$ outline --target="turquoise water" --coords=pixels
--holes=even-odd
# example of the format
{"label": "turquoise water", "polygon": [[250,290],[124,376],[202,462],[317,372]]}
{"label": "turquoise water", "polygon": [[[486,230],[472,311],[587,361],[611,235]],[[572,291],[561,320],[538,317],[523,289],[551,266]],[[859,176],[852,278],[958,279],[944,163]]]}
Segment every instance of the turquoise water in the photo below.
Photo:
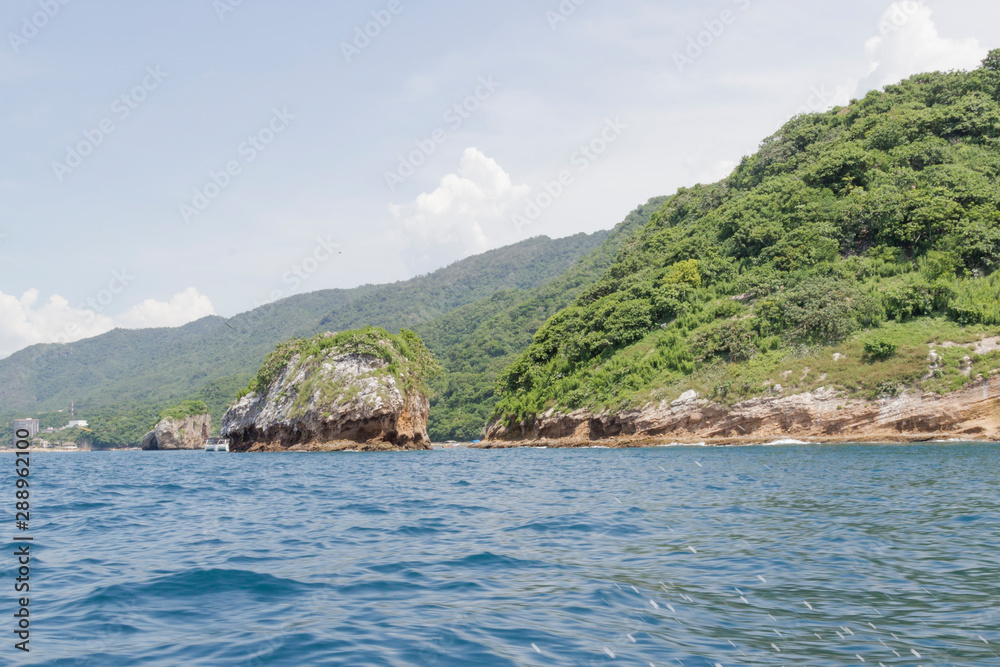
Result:
{"label": "turquoise water", "polygon": [[[0,613],[7,618],[0,663],[51,665],[691,665],[1000,665],[1000,446],[954,444],[909,446],[833,446],[475,451],[457,450],[396,454],[298,454],[114,453],[33,455],[32,651],[26,660],[13,652],[12,547],[5,548]],[[10,498],[13,455],[3,455],[2,496]]]}

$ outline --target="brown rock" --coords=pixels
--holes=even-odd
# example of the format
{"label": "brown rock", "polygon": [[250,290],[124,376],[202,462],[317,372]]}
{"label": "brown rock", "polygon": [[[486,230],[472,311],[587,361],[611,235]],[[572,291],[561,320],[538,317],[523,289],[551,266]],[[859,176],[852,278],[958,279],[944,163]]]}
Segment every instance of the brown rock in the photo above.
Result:
{"label": "brown rock", "polygon": [[165,419],[161,421],[148,433],[143,438],[141,446],[143,450],[153,451],[162,450],[198,450],[204,448],[204,442],[208,437],[211,430],[211,416],[207,414],[190,416],[183,419]]}
{"label": "brown rock", "polygon": [[293,356],[285,368],[265,390],[245,396],[226,412],[221,431],[222,435],[229,438],[231,451],[281,451],[296,450],[323,451],[348,449],[369,450],[431,449],[426,426],[429,411],[429,398],[420,391],[400,386],[385,360],[371,354],[358,354],[342,348],[333,347],[314,357]]}
{"label": "brown rock", "polygon": [[790,396],[772,396],[753,399],[729,406],[702,399],[658,405],[612,414],[594,414],[587,410],[578,410],[569,414],[553,413],[510,425],[495,423],[487,428],[488,447],[530,443],[541,438],[562,440],[567,447],[594,443],[645,444],[666,439],[682,442],[763,442],[783,438],[819,441],[916,441],[974,436],[978,440],[1000,440],[1000,377],[991,377],[975,383],[964,390],[945,395],[917,392],[872,401],[847,399],[838,391],[826,389]]}

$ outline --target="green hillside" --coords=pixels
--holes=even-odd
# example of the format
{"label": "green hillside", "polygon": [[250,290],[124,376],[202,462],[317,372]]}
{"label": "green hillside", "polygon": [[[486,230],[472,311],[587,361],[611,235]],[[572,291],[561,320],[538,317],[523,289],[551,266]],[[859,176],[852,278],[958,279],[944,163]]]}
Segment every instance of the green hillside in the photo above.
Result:
{"label": "green hillside", "polygon": [[177,329],[116,330],[97,337],[65,345],[36,345],[0,361],[0,423],[21,416],[43,414],[47,421],[63,421],[63,416],[49,413],[66,407],[74,400],[78,415],[89,420],[97,433],[109,434],[109,444],[122,444],[153,423],[162,409],[183,400],[204,400],[217,423],[223,412],[278,342],[295,337],[309,337],[326,330],[352,329],[372,325],[394,330],[410,328],[502,290],[529,289],[561,275],[581,257],[604,241],[607,231],[555,240],[539,237],[464,260],[433,273],[395,284],[323,291],[291,297],[227,319],[211,316]]}
{"label": "green hillside", "polygon": [[721,183],[679,190],[623,247],[606,273],[537,331],[531,346],[499,375],[496,418],[511,423],[551,409],[618,409],[676,397],[688,389],[728,402],[776,390],[802,391],[824,385],[873,398],[913,386],[944,393],[1000,366],[1000,353],[959,347],[940,347],[941,362],[928,364],[929,343],[966,343],[1000,332],[1000,144],[1000,51],[994,51],[978,71],[923,74],[831,111],[795,117]]}
{"label": "green hillside", "polygon": [[377,326],[392,331],[411,328],[445,315],[457,308],[476,301],[490,298],[500,290],[530,290],[561,275],[581,257],[602,243],[609,234],[606,230],[591,235],[581,234],[553,241],[543,236],[470,258],[428,276],[370,289],[344,305],[331,310],[319,324],[325,330],[343,330],[365,325]]}
{"label": "green hillside", "polygon": [[[429,429],[434,440],[476,438],[490,419],[517,421],[550,409],[614,410],[674,398],[690,388],[724,403],[766,394],[835,386],[850,394],[874,398],[912,387],[941,392],[957,389],[1000,366],[1000,354],[991,346],[961,347],[1000,333],[1000,51],[996,51],[978,71],[923,74],[829,112],[795,117],[722,182],[694,187],[640,206],[612,231],[555,240],[540,237],[468,259],[431,274],[395,284],[301,294],[228,319],[210,317],[176,329],[117,331],[70,345],[37,345],[0,361],[0,424],[18,416],[40,415],[44,424],[61,425],[71,399],[105,446],[135,441],[166,408],[187,401],[203,401],[216,421],[280,341],[371,326],[416,331],[445,369],[435,381]],[[927,359],[933,342],[938,360]]]}
{"label": "green hillside", "polygon": [[559,277],[530,290],[508,290],[498,292],[490,297],[456,309],[449,314],[414,327],[444,366],[445,372],[435,384],[428,429],[433,441],[478,439],[495,406],[495,380],[500,371],[528,347],[534,334],[547,319],[574,300],[581,291],[598,280],[611,264],[623,242],[646,224],[665,199],[661,196],[637,208],[615,227],[602,244],[583,257]]}

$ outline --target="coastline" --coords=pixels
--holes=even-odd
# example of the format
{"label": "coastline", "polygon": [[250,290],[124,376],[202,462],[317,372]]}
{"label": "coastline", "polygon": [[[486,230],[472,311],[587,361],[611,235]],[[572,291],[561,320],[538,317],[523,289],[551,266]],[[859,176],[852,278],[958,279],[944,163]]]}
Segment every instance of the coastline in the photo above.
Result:
{"label": "coastline", "polygon": [[60,449],[38,448],[20,449],[8,448],[0,448],[0,453],[46,453],[50,452],[57,453],[76,453],[93,451],[86,449]]}
{"label": "coastline", "polygon": [[[797,436],[791,433],[781,437],[698,438],[624,437],[596,440],[583,440],[570,438],[515,441],[485,441],[477,443],[463,442],[453,444],[434,443],[427,449],[414,449],[368,443],[325,443],[287,448],[279,446],[258,446],[249,450],[228,452],[235,454],[304,453],[372,453],[376,452],[391,453],[434,451],[445,451],[457,449],[494,450],[527,448],[538,449],[586,449],[590,448],[629,449],[679,447],[728,447],[806,445],[888,445],[933,444],[943,445],[966,444],[992,445],[1000,443],[1000,438],[982,439],[959,433],[916,433],[898,436],[843,436],[831,437]],[[28,453],[51,453],[62,454],[124,452],[142,452],[136,448],[113,450],[72,450],[30,449]],[[0,447],[0,454],[24,453],[27,451]],[[197,449],[169,451],[203,451]]]}
{"label": "coastline", "polygon": [[754,436],[721,438],[633,438],[627,437],[598,440],[583,440],[568,438],[551,440],[547,439],[516,441],[491,441],[466,445],[470,449],[507,449],[530,448],[575,449],[597,448],[624,449],[676,447],[690,446],[727,447],[792,445],[863,445],[954,444],[1000,444],[1000,439],[980,439],[961,434],[947,433],[927,433],[898,436],[841,436],[824,438],[789,434],[779,437],[758,437]]}
{"label": "coastline", "polygon": [[231,453],[271,453],[294,452],[394,452],[427,451],[431,449],[429,443],[426,447],[416,446],[397,446],[385,441],[358,442],[347,440],[336,440],[334,441],[300,443],[290,447],[286,447],[276,442],[257,443],[246,449],[232,449]]}
{"label": "coastline", "polygon": [[689,395],[671,403],[647,404],[643,408],[595,414],[586,409],[565,413],[549,412],[512,425],[492,424],[481,447],[498,448],[509,446],[646,446],[634,443],[761,444],[787,438],[805,442],[840,443],[844,442],[907,443],[940,440],[979,441],[1000,441],[1000,375],[979,380],[959,391],[943,394],[912,392],[873,400],[853,399],[830,387],[809,392],[755,398],[727,405]]}

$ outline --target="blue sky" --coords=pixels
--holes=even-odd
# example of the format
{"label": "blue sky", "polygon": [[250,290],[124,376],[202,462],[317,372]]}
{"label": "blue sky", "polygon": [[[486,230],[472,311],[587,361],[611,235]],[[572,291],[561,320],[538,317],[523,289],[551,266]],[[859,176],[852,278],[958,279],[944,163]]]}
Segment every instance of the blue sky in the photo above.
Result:
{"label": "blue sky", "polygon": [[122,327],[173,326],[213,313],[228,316],[294,293],[406,279],[481,251],[540,234],[557,237],[609,228],[647,198],[720,178],[793,113],[830,106],[922,70],[972,67],[1000,41],[1000,6],[971,0],[799,2],[768,0],[649,1],[543,0],[496,3],[402,0],[343,2],[238,0],[173,0],[169,3],[65,0],[8,0],[0,11],[0,138],[0,357],[34,343],[72,340]]}

